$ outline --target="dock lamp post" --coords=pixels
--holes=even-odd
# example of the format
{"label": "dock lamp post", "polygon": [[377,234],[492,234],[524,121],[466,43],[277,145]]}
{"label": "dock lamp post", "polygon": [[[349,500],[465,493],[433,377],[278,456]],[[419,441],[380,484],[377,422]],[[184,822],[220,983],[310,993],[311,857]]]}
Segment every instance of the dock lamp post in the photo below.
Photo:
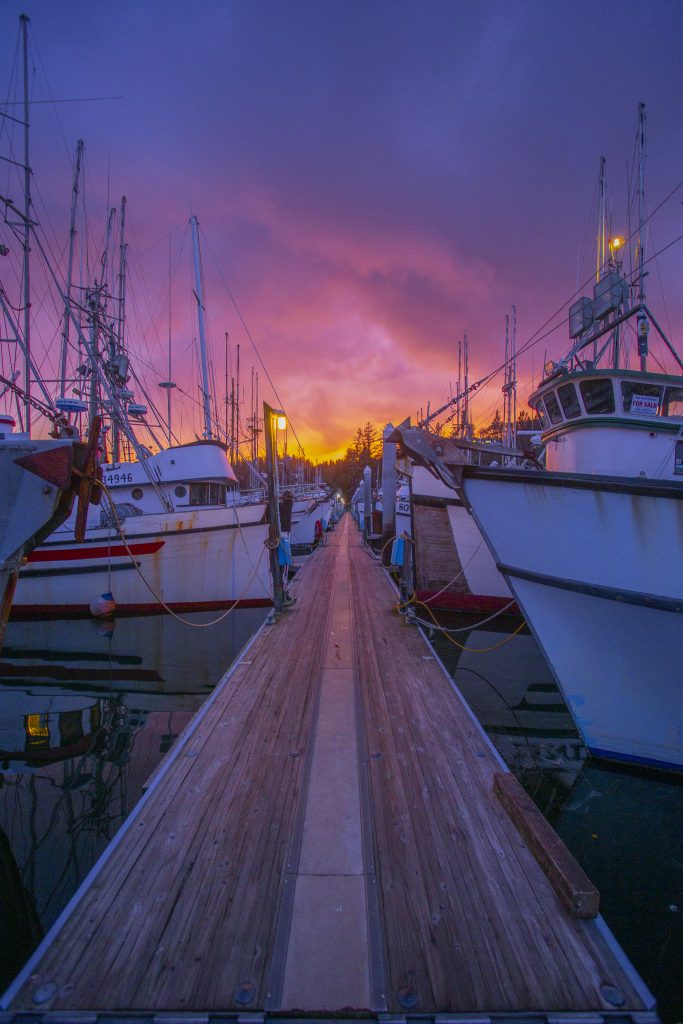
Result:
{"label": "dock lamp post", "polygon": [[277,470],[277,458],[276,433],[278,429],[284,430],[286,426],[286,417],[282,410],[274,409],[264,402],[264,424],[268,502],[268,538],[266,543],[269,550],[270,566],[273,583],[273,604],[275,615],[283,611],[284,599],[283,574],[279,559],[279,547],[281,532],[279,510],[279,490]]}

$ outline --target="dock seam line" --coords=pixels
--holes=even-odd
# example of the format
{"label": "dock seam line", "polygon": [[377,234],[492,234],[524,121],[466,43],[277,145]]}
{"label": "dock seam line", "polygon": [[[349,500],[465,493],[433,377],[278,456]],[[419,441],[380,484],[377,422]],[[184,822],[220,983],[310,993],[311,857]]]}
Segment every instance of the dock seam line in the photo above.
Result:
{"label": "dock seam line", "polygon": [[[291,838],[285,858],[283,888],[277,915],[273,948],[266,986],[264,1005],[265,1011],[275,1011],[279,1009],[282,999],[298,872],[312,767],[316,733],[320,707],[324,666],[322,656],[316,682],[309,736],[307,740],[301,788]],[[330,600],[323,633],[322,654],[329,636],[333,604]],[[338,558],[334,558],[334,572],[331,584],[332,590],[336,581]],[[325,550],[330,550],[334,545],[328,545]]]}
{"label": "dock seam line", "polygon": [[368,928],[368,944],[371,1002],[373,1011],[383,1015],[387,1014],[386,985],[387,970],[384,937],[382,928],[378,893],[377,868],[374,847],[374,829],[368,770],[369,756],[365,723],[365,705],[360,676],[360,665],[356,640],[354,592],[354,584],[351,563],[350,544],[348,548],[350,602],[352,615],[355,706],[358,760],[358,772],[361,818],[361,833],[364,868]]}

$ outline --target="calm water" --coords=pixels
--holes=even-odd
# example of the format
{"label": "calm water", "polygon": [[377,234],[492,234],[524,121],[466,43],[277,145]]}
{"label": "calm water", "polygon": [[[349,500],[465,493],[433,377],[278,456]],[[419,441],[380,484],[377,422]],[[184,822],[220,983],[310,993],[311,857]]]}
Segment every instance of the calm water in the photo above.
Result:
{"label": "calm water", "polygon": [[[260,624],[265,613],[259,610],[235,613],[212,629],[190,629],[168,616],[122,619],[113,624],[79,621],[11,624],[0,660],[0,919],[9,924],[0,930],[0,988],[5,989],[44,931],[50,926],[140,796],[143,785],[183,727],[223,675],[229,663]],[[657,999],[666,1024],[683,1019],[683,788],[669,781],[613,770],[589,761],[533,638],[522,634],[490,652],[507,634],[488,630],[457,635],[467,652],[442,639],[435,641],[437,651],[502,754],[601,891],[603,915]],[[189,616],[198,623],[214,616]]]}
{"label": "calm water", "polygon": [[601,892],[601,914],[657,1000],[660,1015],[667,1024],[683,1020],[683,782],[666,777],[615,768],[588,758],[539,648],[531,636],[482,629],[454,635],[465,651],[443,638],[434,638],[434,647],[500,753]]}

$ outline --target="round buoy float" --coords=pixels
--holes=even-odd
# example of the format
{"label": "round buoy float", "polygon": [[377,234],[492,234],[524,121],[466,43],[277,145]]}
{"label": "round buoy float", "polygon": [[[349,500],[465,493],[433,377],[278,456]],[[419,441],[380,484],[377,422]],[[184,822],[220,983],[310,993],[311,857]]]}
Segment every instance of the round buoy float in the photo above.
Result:
{"label": "round buoy float", "polygon": [[116,610],[115,601],[111,592],[105,592],[91,602],[90,607],[91,614],[94,618],[105,619],[113,616]]}

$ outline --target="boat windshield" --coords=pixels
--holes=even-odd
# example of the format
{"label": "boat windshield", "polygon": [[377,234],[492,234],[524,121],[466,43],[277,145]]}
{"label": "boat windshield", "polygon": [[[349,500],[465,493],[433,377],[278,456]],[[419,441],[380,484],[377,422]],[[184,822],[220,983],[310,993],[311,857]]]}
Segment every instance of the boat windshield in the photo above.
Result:
{"label": "boat windshield", "polygon": [[667,386],[665,390],[662,408],[662,416],[683,417],[683,387],[673,386]]}
{"label": "boat windshield", "polygon": [[614,392],[611,378],[600,378],[580,382],[580,388],[586,412],[591,415],[610,413],[614,413],[615,409]]}
{"label": "boat windshield", "polygon": [[568,383],[558,388],[558,394],[562,408],[567,419],[578,418],[581,414],[581,409],[574,383]]}
{"label": "boat windshield", "polygon": [[549,391],[542,397],[550,420],[554,424],[561,423],[563,419],[561,409],[554,391]]}
{"label": "boat windshield", "polygon": [[641,416],[656,416],[660,414],[663,394],[664,390],[663,386],[641,381],[621,381],[621,390],[624,412]]}

